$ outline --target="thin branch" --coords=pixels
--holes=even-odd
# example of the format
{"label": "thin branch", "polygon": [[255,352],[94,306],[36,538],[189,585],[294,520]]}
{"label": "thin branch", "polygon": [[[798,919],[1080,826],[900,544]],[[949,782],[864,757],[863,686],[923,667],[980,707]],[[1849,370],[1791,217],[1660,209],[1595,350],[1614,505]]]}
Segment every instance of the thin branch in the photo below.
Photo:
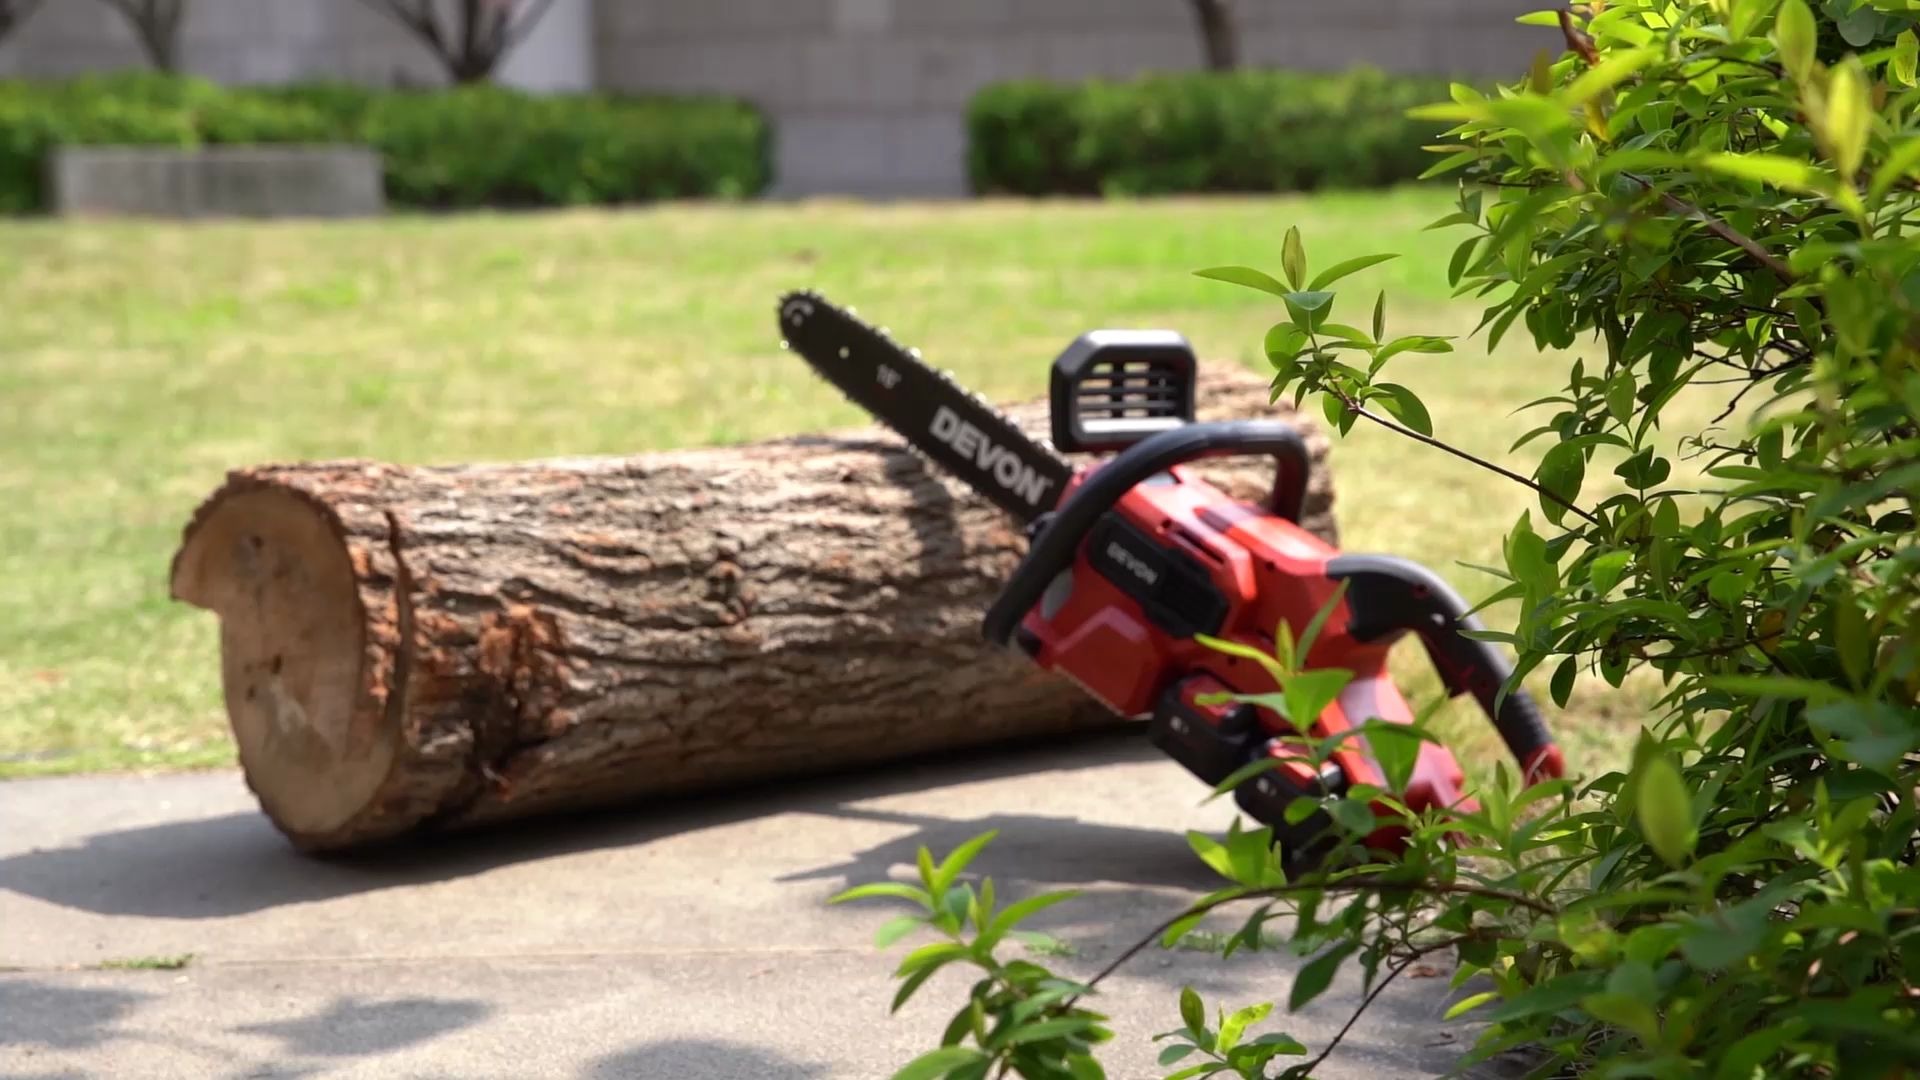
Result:
{"label": "thin branch", "polygon": [[445,40],[437,17],[426,1],[410,4],[403,0],[359,0],[363,5],[378,14],[393,19],[418,36],[438,54],[444,58],[446,54]]}
{"label": "thin branch", "polygon": [[1415,952],[1396,965],[1385,978],[1381,979],[1356,1008],[1342,1027],[1315,1058],[1298,1068],[1299,1075],[1312,1076],[1314,1070],[1324,1063],[1338,1047],[1355,1024],[1374,1002],[1405,970],[1422,957],[1459,944],[1471,936],[1463,936]]}
{"label": "thin branch", "polygon": [[[1203,915],[1230,903],[1262,899],[1280,899],[1303,892],[1345,893],[1364,892],[1397,893],[1430,893],[1438,895],[1466,895],[1509,902],[1550,918],[1558,913],[1551,906],[1526,895],[1489,887],[1453,882],[1448,883],[1383,881],[1375,878],[1361,877],[1337,882],[1285,885],[1229,896],[1190,906],[1156,926],[1150,933],[1138,940],[1092,977],[1085,986],[1091,991],[1179,922],[1197,915]],[[1062,1007],[1071,1008],[1081,995],[1075,995]]]}
{"label": "thin branch", "polygon": [[1668,209],[1705,224],[1710,232],[1742,250],[1766,267],[1785,283],[1794,283],[1799,279],[1785,263],[1757,242],[1727,225],[1704,210],[1663,190],[1655,188],[1651,181],[1631,172],[1620,174],[1638,184],[1645,190],[1657,194]]}
{"label": "thin branch", "polygon": [[1371,411],[1340,390],[1329,388],[1342,402],[1344,406],[1359,415],[1398,433],[1451,454],[1521,484],[1570,511],[1595,526],[1604,528],[1604,524],[1597,516],[1564,498],[1547,490],[1533,480],[1506,468],[1405,426]]}

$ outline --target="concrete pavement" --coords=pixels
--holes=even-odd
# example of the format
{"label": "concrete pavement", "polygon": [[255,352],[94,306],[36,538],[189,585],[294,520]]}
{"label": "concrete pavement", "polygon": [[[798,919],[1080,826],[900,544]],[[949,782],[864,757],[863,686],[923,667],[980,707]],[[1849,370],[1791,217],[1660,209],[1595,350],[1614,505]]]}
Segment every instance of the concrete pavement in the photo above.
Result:
{"label": "concrete pavement", "polygon": [[[892,968],[912,941],[878,952],[871,934],[893,912],[883,902],[827,907],[826,898],[846,886],[906,874],[921,843],[942,854],[981,830],[1002,830],[974,865],[1005,897],[1068,886],[1087,891],[1032,923],[1072,943],[1078,954],[1048,962],[1084,977],[1194,895],[1219,884],[1186,848],[1184,828],[1225,829],[1232,805],[1197,806],[1205,788],[1134,736],[1100,736],[1042,747],[1002,749],[858,774],[443,838],[354,859],[318,860],[294,854],[261,816],[236,771],[149,778],[106,777],[0,783],[0,1078],[476,1077],[699,1080],[885,1077],[936,1041],[970,979],[945,972],[891,1017]],[[1101,1056],[1114,1078],[1161,1077],[1150,1035],[1178,1026],[1176,993],[1184,982],[1230,1005],[1285,998],[1294,961],[1281,953],[1218,957],[1153,949],[1136,958],[1101,996],[1121,1035]],[[1398,983],[1347,1038],[1324,1077],[1428,1077],[1445,1072],[1473,1032],[1440,1019],[1452,999],[1441,976]],[[1359,997],[1352,971],[1306,1012],[1269,1021],[1316,1049],[1341,1026]],[[180,970],[105,970],[100,965],[193,953]]]}

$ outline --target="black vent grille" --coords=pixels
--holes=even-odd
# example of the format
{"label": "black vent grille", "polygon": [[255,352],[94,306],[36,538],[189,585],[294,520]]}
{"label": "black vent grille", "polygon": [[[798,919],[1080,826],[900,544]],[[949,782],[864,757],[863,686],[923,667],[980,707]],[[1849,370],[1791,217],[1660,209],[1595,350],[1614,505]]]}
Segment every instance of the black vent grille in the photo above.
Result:
{"label": "black vent grille", "polygon": [[1084,423],[1095,424],[1103,420],[1176,418],[1183,416],[1189,391],[1189,377],[1184,366],[1171,360],[1096,360],[1079,379],[1075,389],[1075,408]]}

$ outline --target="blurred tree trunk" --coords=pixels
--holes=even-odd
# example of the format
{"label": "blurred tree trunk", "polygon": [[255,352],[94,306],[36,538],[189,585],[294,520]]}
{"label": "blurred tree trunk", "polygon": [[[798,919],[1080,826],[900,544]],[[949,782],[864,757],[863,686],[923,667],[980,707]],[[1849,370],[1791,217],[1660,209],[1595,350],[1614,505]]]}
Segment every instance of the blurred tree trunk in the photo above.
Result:
{"label": "blurred tree trunk", "polygon": [[505,57],[525,39],[553,4],[555,0],[452,0],[452,25],[442,18],[443,4],[437,0],[362,0],[366,5],[401,24],[434,54],[455,84],[464,85],[489,81]]}
{"label": "blurred tree trunk", "polygon": [[1204,54],[1208,68],[1214,71],[1229,71],[1238,67],[1239,57],[1238,31],[1233,10],[1234,0],[1191,0],[1198,22]]}
{"label": "blurred tree trunk", "polygon": [[0,41],[4,39],[31,15],[40,4],[42,0],[0,0]]}
{"label": "blurred tree trunk", "polygon": [[179,29],[187,12],[188,0],[102,0],[128,20],[149,60],[157,70],[172,73],[178,71],[177,48]]}

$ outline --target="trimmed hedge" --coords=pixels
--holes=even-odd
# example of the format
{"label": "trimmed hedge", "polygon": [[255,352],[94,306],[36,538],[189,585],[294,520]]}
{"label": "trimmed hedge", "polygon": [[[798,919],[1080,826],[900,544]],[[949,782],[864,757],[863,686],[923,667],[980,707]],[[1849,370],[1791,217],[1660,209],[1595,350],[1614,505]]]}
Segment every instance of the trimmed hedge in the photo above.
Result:
{"label": "trimmed hedge", "polygon": [[1408,109],[1450,97],[1447,79],[1391,75],[1366,67],[1335,74],[1260,69],[1227,73],[1155,74],[1124,82],[1098,80],[1069,85],[1021,80],[989,86],[972,99],[968,116],[970,177],[979,193],[1140,195],[1203,192],[1263,192],[1376,187],[1416,178],[1439,159],[1421,147],[1435,142],[1448,124],[1409,119]]}
{"label": "trimmed hedge", "polygon": [[126,144],[188,147],[213,144],[347,142],[367,144],[383,154],[387,197],[397,205],[429,208],[603,204],[686,197],[746,197],[762,192],[771,179],[771,134],[765,117],[748,104],[725,98],[618,97],[600,94],[537,96],[489,85],[418,91],[387,91],[335,84],[230,89],[202,80],[140,73],[48,83],[0,82],[0,212],[32,212],[46,206],[42,180],[45,157],[57,145]]}

